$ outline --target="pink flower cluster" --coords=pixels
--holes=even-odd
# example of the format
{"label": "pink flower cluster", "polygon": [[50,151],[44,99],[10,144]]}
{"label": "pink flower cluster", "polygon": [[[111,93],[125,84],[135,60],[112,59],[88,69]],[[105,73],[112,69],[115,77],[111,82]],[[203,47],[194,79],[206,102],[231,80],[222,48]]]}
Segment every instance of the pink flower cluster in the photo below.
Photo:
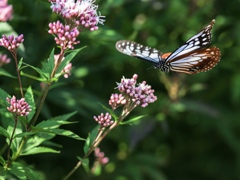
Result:
{"label": "pink flower cluster", "polygon": [[[141,84],[140,82],[137,86],[137,79],[138,77],[135,73],[131,79],[127,79],[123,77],[121,80],[121,83],[117,83],[118,85],[118,89],[122,94],[123,95],[119,94],[120,95],[113,94],[110,99],[109,104],[113,107],[111,108],[115,109],[120,105],[127,103],[127,100],[129,100],[135,104],[136,105],[142,105],[140,106],[145,107],[150,103],[152,103],[157,100],[157,98],[154,94],[154,91],[144,80]],[[123,98],[124,96],[124,100]]]}
{"label": "pink flower cluster", "polygon": [[0,22],[6,22],[8,20],[12,19],[12,14],[13,8],[12,10],[12,5],[8,5],[7,2],[8,4],[8,0],[0,0]]}
{"label": "pink flower cluster", "polygon": [[103,24],[104,20],[104,16],[99,15],[97,14],[97,10],[98,6],[94,4],[95,0],[50,0],[51,4],[52,3],[51,7],[53,11],[54,12],[60,15],[65,19],[75,25],[80,27],[81,28],[87,28],[91,30],[91,31],[99,29],[98,28],[97,23]]}
{"label": "pink flower cluster", "polygon": [[65,26],[59,21],[48,24],[50,28],[48,32],[51,34],[54,34],[56,37],[54,39],[56,43],[56,44],[60,45],[62,49],[73,49],[74,47],[73,45],[80,43],[81,42],[77,40],[77,37],[80,33],[76,27],[75,28],[71,28],[69,25],[65,25]]}
{"label": "pink flower cluster", "polygon": [[119,106],[126,104],[126,102],[127,102],[125,98],[122,94],[119,94],[115,93],[117,94],[112,94],[109,101],[109,106],[110,104],[113,110],[114,108],[114,110]]}
{"label": "pink flower cluster", "polygon": [[24,40],[23,38],[23,34],[20,35],[16,37],[13,36],[13,35],[6,37],[8,36],[3,35],[1,39],[0,40],[0,46],[2,46],[9,50],[10,51],[14,52],[21,44],[21,42],[22,44]]}
{"label": "pink flower cluster", "polygon": [[109,159],[106,157],[105,156],[104,152],[102,152],[101,153],[100,148],[96,148],[94,151],[94,154],[97,159],[97,160],[100,164],[104,165],[108,163]]}
{"label": "pink flower cluster", "polygon": [[7,107],[8,111],[13,112],[11,113],[16,113],[17,116],[27,116],[31,110],[30,106],[28,104],[25,100],[26,99],[22,98],[19,100],[18,101],[14,95],[10,100],[10,98],[6,98],[7,101],[10,105],[11,106]]}
{"label": "pink flower cluster", "polygon": [[11,59],[10,61],[10,57],[9,59],[6,54],[0,54],[0,67],[1,67],[6,64],[10,63]]}
{"label": "pink flower cluster", "polygon": [[113,124],[115,122],[111,120],[111,115],[108,113],[105,114],[105,116],[102,112],[100,115],[96,117],[97,116],[92,117],[94,118],[97,123],[98,121],[98,125],[99,124],[103,127],[107,127]]}

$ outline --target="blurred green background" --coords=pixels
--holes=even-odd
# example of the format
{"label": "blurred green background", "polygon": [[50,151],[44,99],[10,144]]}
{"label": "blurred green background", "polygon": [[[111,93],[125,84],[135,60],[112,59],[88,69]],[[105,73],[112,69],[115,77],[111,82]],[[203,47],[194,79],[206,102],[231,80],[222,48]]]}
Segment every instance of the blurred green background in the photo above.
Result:
{"label": "blurred green background", "polygon": [[[111,0],[101,1],[97,0],[101,14],[106,16],[105,26],[99,25],[99,30],[94,32],[85,31],[80,34],[79,38],[81,42],[77,47],[87,46],[73,61],[74,68],[71,76],[67,79],[61,78],[62,85],[50,91],[40,120],[77,110],[78,112],[71,120],[80,122],[63,128],[71,130],[85,138],[96,124],[92,117],[106,111],[99,104],[99,102],[107,106],[111,93],[117,93],[116,84],[122,77],[131,78],[133,74],[139,74],[138,82],[146,81],[152,86],[158,99],[155,103],[144,108],[138,107],[130,114],[129,118],[141,115],[148,115],[139,122],[130,126],[121,126],[114,130],[100,145],[101,149],[111,161],[103,169],[99,176],[88,175],[82,168],[73,175],[72,179],[80,179],[149,180],[199,180],[206,179],[231,180],[240,179],[240,45],[240,0],[229,1],[199,0]],[[117,40],[126,39],[150,46],[165,52],[172,52],[189,38],[197,33],[215,17],[216,23],[213,29],[213,44],[221,49],[222,57],[220,63],[210,71],[193,75],[187,75],[175,73],[164,74],[153,68],[149,63],[123,55],[114,48]],[[14,9],[14,19],[9,22],[18,34],[24,34],[24,44],[25,48],[24,61],[40,68],[42,61],[47,59],[51,50],[55,45],[53,37],[47,33],[48,23],[55,21],[60,18],[51,12],[50,3],[44,0],[8,0]],[[42,154],[23,159],[37,169],[43,172],[47,179],[60,179],[69,172],[77,162],[76,157],[83,155],[83,143],[75,140],[57,136],[54,141],[62,145],[60,154]],[[4,77],[0,77],[0,87],[12,95],[16,93],[17,81]],[[23,77],[23,87],[32,86],[36,91],[40,89],[39,83]],[[15,67],[13,62],[4,68],[15,75]],[[2,47],[0,50],[6,52]]]}

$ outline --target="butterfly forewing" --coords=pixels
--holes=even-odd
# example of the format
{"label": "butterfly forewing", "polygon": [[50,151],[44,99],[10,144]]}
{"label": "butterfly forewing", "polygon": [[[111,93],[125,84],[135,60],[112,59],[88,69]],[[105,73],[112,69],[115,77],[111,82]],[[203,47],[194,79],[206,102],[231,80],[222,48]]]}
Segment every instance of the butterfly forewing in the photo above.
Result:
{"label": "butterfly forewing", "polygon": [[167,61],[172,61],[179,56],[186,54],[187,54],[190,52],[203,48],[207,46],[211,43],[212,38],[211,31],[213,26],[215,22],[215,20],[212,20],[208,26],[207,26],[196,35],[191,38],[185,43],[173,52],[166,60]]}
{"label": "butterfly forewing", "polygon": [[135,57],[152,62],[157,63],[159,63],[161,56],[162,53],[156,49],[141,45],[131,41],[121,40],[123,41],[118,41],[116,44],[116,49],[122,53],[127,55]]}
{"label": "butterfly forewing", "polygon": [[204,72],[209,70],[213,68],[220,60],[221,54],[220,50],[216,47],[210,47],[212,48],[203,49],[196,51],[193,53],[179,57],[179,59],[174,61],[175,62],[171,62],[170,67],[171,65],[170,70],[178,72],[181,72],[189,74],[195,74],[200,72]]}

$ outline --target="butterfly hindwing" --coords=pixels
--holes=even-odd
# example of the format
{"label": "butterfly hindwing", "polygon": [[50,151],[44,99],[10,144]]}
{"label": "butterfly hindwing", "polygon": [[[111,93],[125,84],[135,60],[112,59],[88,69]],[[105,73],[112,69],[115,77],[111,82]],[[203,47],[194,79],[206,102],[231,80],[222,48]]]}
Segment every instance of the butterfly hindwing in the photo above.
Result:
{"label": "butterfly hindwing", "polygon": [[201,49],[187,55],[183,55],[178,57],[177,60],[174,61],[170,63],[170,70],[178,72],[181,72],[189,74],[195,74],[200,72],[204,72],[209,70],[213,68],[220,60],[221,54],[220,50],[216,47],[210,47],[212,48]]}

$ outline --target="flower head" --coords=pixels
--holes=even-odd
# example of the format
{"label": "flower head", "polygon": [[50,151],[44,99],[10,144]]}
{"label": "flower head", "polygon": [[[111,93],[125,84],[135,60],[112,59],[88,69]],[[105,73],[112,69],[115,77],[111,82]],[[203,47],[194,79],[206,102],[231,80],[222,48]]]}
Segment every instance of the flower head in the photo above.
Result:
{"label": "flower head", "polygon": [[146,84],[146,81],[142,81],[144,82],[140,83],[137,85],[137,79],[138,77],[135,73],[131,79],[128,79],[124,77],[122,78],[120,83],[116,83],[118,84],[118,90],[124,95],[126,99],[130,99],[135,105],[142,105],[140,106],[145,107],[150,103],[152,103],[157,100],[157,98],[154,94],[154,90],[153,89],[152,90],[150,85]]}
{"label": "flower head", "polygon": [[98,125],[99,124],[103,127],[107,127],[113,124],[115,122],[111,120],[111,115],[108,113],[105,114],[105,116],[102,112],[100,115],[96,117],[97,116],[92,117],[94,118],[97,123],[98,121]]}
{"label": "flower head", "polygon": [[10,63],[11,59],[10,61],[10,57],[9,59],[6,54],[0,54],[0,67],[1,67],[6,64]]}
{"label": "flower head", "polygon": [[104,20],[104,16],[99,15],[97,14],[97,10],[98,6],[94,4],[95,0],[50,0],[51,4],[52,3],[51,7],[53,11],[54,12],[62,16],[66,20],[71,22],[71,24],[74,24],[80,28],[86,28],[91,30],[91,31],[99,29],[98,28],[97,23],[103,24]]}
{"label": "flower head", "polygon": [[6,22],[8,20],[12,19],[12,5],[8,5],[7,2],[9,0],[0,0],[0,22]]}
{"label": "flower head", "polygon": [[126,104],[126,102],[127,102],[125,98],[122,94],[118,94],[116,93],[117,94],[112,94],[109,101],[109,106],[110,104],[113,110],[117,108],[118,106]]}
{"label": "flower head", "polygon": [[7,106],[8,111],[13,112],[11,113],[16,113],[17,116],[27,116],[31,110],[30,106],[29,105],[25,100],[26,99],[22,98],[19,100],[18,101],[14,95],[10,100],[10,98],[6,98],[7,102],[11,105],[8,107]]}
{"label": "flower head", "polygon": [[14,52],[15,52],[17,48],[21,45],[21,42],[22,44],[24,40],[23,38],[23,34],[20,35],[16,37],[13,36],[13,35],[6,37],[8,36],[3,35],[1,39],[0,40],[0,46],[2,46],[9,50],[9,51]]}
{"label": "flower head", "polygon": [[56,44],[60,45],[63,50],[70,49],[74,49],[74,46],[72,46],[81,42],[77,40],[77,37],[80,33],[76,27],[74,28],[72,28],[68,25],[64,25],[59,21],[51,23],[50,22],[49,27],[50,29],[48,30],[49,34],[51,34],[55,35],[54,41],[55,39]]}

